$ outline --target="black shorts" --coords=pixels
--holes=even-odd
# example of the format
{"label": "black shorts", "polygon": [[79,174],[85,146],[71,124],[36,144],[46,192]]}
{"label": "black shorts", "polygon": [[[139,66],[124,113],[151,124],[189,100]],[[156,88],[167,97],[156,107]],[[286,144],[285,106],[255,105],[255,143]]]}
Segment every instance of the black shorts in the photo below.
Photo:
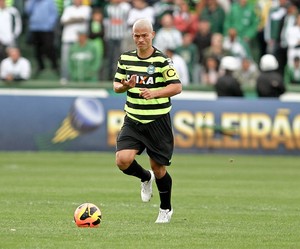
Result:
{"label": "black shorts", "polygon": [[167,166],[171,164],[171,158],[173,153],[174,145],[174,139],[172,131],[171,121],[170,114],[167,114],[147,124],[143,124],[131,119],[127,116],[125,116],[123,125],[117,138],[117,143],[116,150],[118,151],[126,149],[133,149],[138,150],[138,154],[141,154],[145,149],[150,158],[159,164]]}

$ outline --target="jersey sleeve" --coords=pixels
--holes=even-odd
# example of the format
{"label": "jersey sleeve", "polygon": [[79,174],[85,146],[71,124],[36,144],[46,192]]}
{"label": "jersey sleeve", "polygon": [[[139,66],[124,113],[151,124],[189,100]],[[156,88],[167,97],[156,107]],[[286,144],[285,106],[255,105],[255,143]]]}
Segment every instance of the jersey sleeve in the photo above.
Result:
{"label": "jersey sleeve", "polygon": [[172,60],[169,58],[167,58],[164,63],[164,65],[162,69],[162,74],[166,83],[169,84],[176,84],[181,83],[181,82],[175,68],[174,68]]}
{"label": "jersey sleeve", "polygon": [[120,82],[124,79],[126,79],[126,73],[125,66],[122,62],[122,57],[119,58],[121,59],[119,59],[117,64],[117,68],[114,79],[115,82]]}

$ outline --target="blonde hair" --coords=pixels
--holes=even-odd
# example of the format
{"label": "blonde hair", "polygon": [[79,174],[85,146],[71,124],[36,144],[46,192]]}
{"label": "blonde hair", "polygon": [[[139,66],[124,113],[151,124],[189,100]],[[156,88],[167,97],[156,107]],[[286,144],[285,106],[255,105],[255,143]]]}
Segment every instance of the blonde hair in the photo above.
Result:
{"label": "blonde hair", "polygon": [[135,30],[137,28],[146,28],[150,30],[151,33],[153,30],[153,26],[150,20],[146,18],[142,18],[144,19],[138,19],[133,25],[132,30]]}

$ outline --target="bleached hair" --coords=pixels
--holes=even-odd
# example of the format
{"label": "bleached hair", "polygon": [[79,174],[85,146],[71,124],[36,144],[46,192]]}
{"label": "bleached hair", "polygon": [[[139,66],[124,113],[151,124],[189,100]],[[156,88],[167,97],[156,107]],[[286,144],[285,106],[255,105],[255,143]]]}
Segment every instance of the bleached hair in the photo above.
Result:
{"label": "bleached hair", "polygon": [[131,29],[135,30],[137,28],[146,28],[150,30],[151,33],[153,30],[153,26],[150,20],[145,18],[142,19],[138,19],[133,25],[133,28]]}

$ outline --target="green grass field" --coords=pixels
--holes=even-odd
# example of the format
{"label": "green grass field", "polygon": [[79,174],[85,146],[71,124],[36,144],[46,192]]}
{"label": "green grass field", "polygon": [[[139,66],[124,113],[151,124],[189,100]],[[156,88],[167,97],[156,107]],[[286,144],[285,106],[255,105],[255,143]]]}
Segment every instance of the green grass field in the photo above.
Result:
{"label": "green grass field", "polygon": [[[211,155],[174,155],[173,163],[169,170],[173,178],[173,202],[174,214],[170,224],[154,224],[157,215],[159,200],[156,186],[153,199],[148,203],[142,203],[140,199],[140,184],[138,180],[124,175],[115,167],[114,154],[110,153],[0,153],[0,249],[75,249],[79,248],[124,249],[130,248],[135,249],[143,248],[176,249],[194,248],[205,249],[277,249],[300,248],[300,165],[298,157],[274,157]],[[93,202],[102,209],[103,219],[100,228],[77,228],[73,221],[73,213],[77,206],[84,202]],[[137,158],[144,165],[148,165],[148,159],[144,155]]]}

